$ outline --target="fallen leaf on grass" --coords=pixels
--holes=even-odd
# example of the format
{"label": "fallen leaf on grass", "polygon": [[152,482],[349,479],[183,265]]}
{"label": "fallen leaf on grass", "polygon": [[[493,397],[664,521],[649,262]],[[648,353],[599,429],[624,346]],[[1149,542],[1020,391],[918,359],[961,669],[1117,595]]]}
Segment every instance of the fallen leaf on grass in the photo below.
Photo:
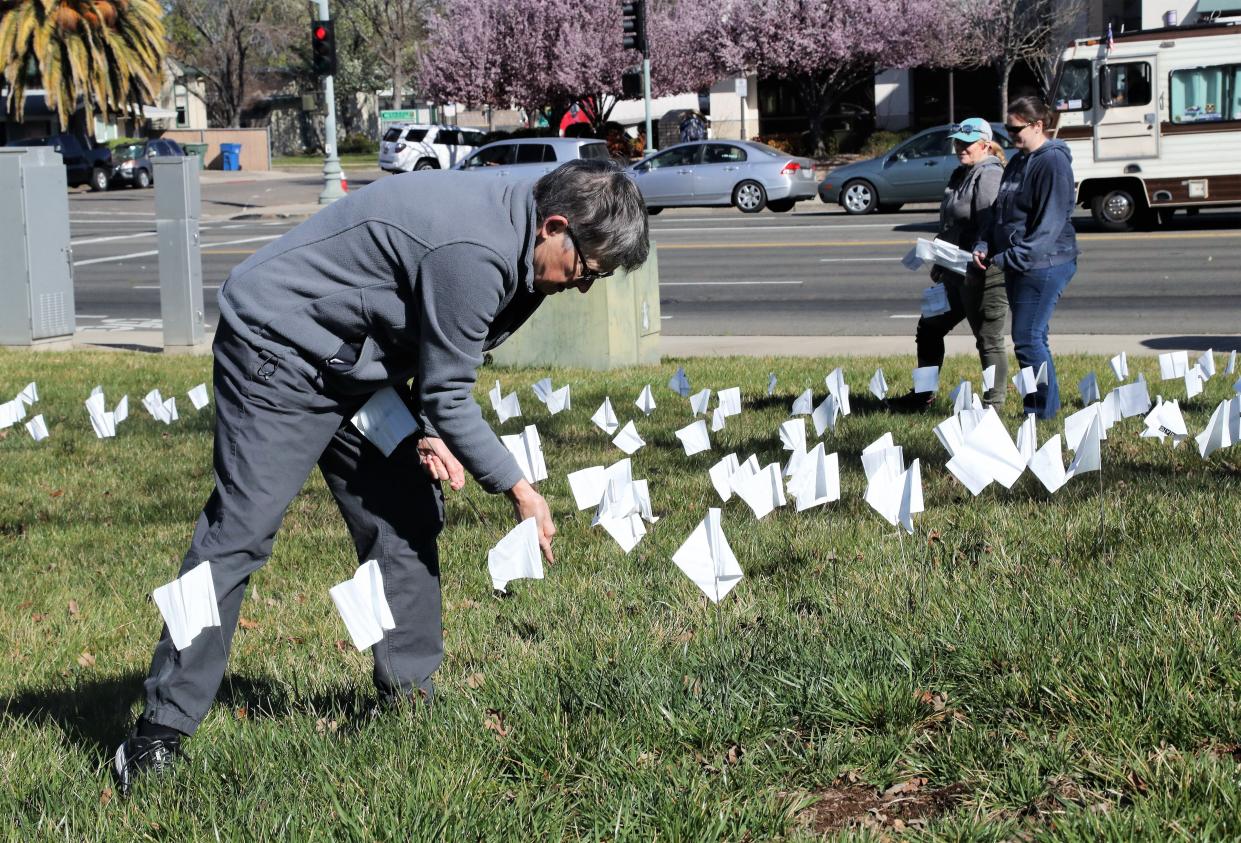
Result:
{"label": "fallen leaf on grass", "polygon": [[893,785],[883,792],[883,797],[888,798],[915,793],[923,787],[927,782],[926,777],[914,777],[910,779]]}
{"label": "fallen leaf on grass", "polygon": [[90,653],[84,650],[77,658],[77,663],[84,668],[90,668],[95,666],[96,662],[96,658]]}
{"label": "fallen leaf on grass", "polygon": [[328,732],[335,733],[338,729],[339,725],[336,719],[329,720],[325,718],[319,718],[316,722],[316,732],[319,734],[324,734]]}
{"label": "fallen leaf on grass", "polygon": [[342,639],[337,639],[335,642],[335,646],[338,651],[342,653],[346,652],[348,649],[348,642]]}
{"label": "fallen leaf on grass", "polygon": [[485,679],[483,672],[475,672],[466,679],[467,686],[472,689],[477,689],[483,686]]}
{"label": "fallen leaf on grass", "polygon": [[58,498],[64,495],[64,489],[58,489],[53,491],[49,495],[49,497],[54,498]]}
{"label": "fallen leaf on grass", "polygon": [[502,739],[512,732],[512,727],[505,724],[503,713],[496,709],[488,709],[486,715],[484,722],[485,729],[494,733],[498,739]]}
{"label": "fallen leaf on grass", "polygon": [[76,600],[70,599],[67,606],[69,615],[73,618],[76,618],[79,614],[79,606]]}
{"label": "fallen leaf on grass", "polygon": [[244,706],[235,709],[234,713],[237,720],[246,720],[248,717],[248,708]]}
{"label": "fallen leaf on grass", "polygon": [[105,787],[101,793],[99,799],[100,806],[106,806],[111,800],[113,796],[113,790],[109,787]]}
{"label": "fallen leaf on grass", "polygon": [[250,630],[260,629],[260,625],[258,622],[244,616],[239,617],[238,625],[243,629]]}
{"label": "fallen leaf on grass", "polygon": [[18,604],[18,610],[23,611],[31,607],[33,602],[30,600],[25,600]]}
{"label": "fallen leaf on grass", "polygon": [[746,751],[738,744],[732,744],[727,751],[725,758],[726,763],[731,766],[737,765]]}
{"label": "fallen leaf on grass", "polygon": [[915,698],[922,704],[929,707],[936,712],[943,711],[946,705],[947,694],[925,690],[915,691]]}
{"label": "fallen leaf on grass", "polygon": [[42,622],[46,618],[46,614],[37,612],[33,612],[31,616],[32,621],[36,623]]}

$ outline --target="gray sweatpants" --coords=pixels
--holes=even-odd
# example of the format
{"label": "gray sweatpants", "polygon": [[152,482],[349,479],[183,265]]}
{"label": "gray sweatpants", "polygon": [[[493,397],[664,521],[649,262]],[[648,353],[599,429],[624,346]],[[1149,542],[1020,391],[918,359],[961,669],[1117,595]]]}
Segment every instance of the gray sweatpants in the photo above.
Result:
{"label": "gray sweatpants", "polygon": [[[213,347],[216,424],[214,451],[215,488],[197,522],[181,573],[209,559],[222,628],[204,630],[185,651],[177,651],[165,628],[156,647],[145,686],[145,719],[192,735],[207,712],[221,683],[249,575],[266,563],[284,513],[318,463],[355,543],[358,561],[378,560],[395,625],[374,648],[374,683],[384,697],[431,689],[430,677],[443,659],[437,540],[444,521],[441,489],[420,468],[412,437],[387,458],[348,423],[367,396],[336,394],[292,361],[292,350],[252,345],[221,324]],[[337,559],[309,559],[307,564],[340,567],[340,581],[352,576],[352,569]]]}

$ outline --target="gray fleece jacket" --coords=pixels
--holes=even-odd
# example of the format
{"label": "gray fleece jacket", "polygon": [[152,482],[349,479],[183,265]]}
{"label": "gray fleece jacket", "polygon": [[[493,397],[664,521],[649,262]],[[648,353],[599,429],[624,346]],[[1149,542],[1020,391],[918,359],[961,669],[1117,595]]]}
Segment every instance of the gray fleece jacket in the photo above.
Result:
{"label": "gray fleece jacket", "polygon": [[531,315],[545,297],[534,290],[533,252],[537,226],[532,182],[514,184],[449,170],[388,177],[332,204],[235,267],[219,293],[220,317],[241,335],[292,348],[292,360],[337,392],[362,395],[413,378],[422,423],[429,433],[440,437],[488,493],[509,489],[523,476],[516,462],[486,422],[472,392],[485,351],[499,345]]}
{"label": "gray fleece jacket", "polygon": [[972,250],[980,235],[990,231],[993,223],[993,209],[1003,172],[1003,166],[997,156],[990,155],[971,166],[960,165],[951,175],[941,202],[939,239],[950,242],[967,251]]}

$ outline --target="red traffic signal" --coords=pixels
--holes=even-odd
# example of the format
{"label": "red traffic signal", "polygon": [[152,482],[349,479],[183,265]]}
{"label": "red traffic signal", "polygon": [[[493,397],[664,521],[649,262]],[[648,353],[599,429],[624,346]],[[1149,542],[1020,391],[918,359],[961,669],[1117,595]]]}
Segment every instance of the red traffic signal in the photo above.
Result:
{"label": "red traffic signal", "polygon": [[337,62],[333,22],[329,20],[312,22],[312,71],[319,76],[328,76],[335,75],[337,68]]}

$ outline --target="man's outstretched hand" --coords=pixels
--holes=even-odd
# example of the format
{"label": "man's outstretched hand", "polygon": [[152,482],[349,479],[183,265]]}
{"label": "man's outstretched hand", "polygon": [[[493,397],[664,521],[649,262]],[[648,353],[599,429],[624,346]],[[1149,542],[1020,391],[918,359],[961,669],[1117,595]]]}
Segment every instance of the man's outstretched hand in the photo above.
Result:
{"label": "man's outstretched hand", "polygon": [[451,490],[459,490],[464,487],[465,479],[464,468],[440,438],[425,437],[418,440],[417,449],[422,467],[435,480],[448,481]]}
{"label": "man's outstretched hand", "polygon": [[545,500],[528,481],[522,479],[507,493],[513,503],[515,516],[519,523],[531,517],[536,519],[540,547],[544,556],[549,563],[554,561],[552,550],[551,541],[556,532],[548,505]]}

